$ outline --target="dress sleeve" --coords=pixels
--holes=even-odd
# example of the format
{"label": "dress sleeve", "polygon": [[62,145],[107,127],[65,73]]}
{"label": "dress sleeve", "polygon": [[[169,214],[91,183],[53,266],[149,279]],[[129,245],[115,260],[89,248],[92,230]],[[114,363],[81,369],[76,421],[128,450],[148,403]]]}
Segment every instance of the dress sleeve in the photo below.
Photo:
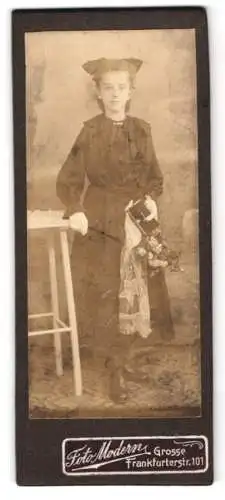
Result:
{"label": "dress sleeve", "polygon": [[163,177],[156,155],[152,138],[151,127],[148,125],[146,136],[146,159],[149,166],[149,169],[147,177],[146,191],[150,194],[153,199],[155,199],[162,194],[163,190]]}
{"label": "dress sleeve", "polygon": [[85,128],[83,127],[71,149],[57,177],[56,184],[56,191],[57,195],[66,208],[64,218],[67,218],[76,212],[83,211],[84,210],[80,202],[80,198],[84,187],[85,175],[85,160],[84,156],[85,148],[85,144],[87,140]]}

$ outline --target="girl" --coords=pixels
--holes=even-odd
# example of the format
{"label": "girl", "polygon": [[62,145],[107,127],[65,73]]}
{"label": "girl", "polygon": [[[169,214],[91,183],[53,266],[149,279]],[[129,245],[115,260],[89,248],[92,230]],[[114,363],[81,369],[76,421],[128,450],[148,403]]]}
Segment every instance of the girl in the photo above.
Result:
{"label": "girl", "polygon": [[[105,365],[109,373],[109,397],[116,402],[125,401],[127,394],[124,376],[129,376],[129,371],[125,369],[127,354],[130,343],[130,336],[121,334],[119,324],[119,309],[121,252],[125,242],[125,211],[130,201],[147,195],[153,211],[157,208],[154,200],[163,193],[163,178],[158,164],[153,145],[150,125],[143,120],[127,115],[135,76],[142,64],[140,59],[129,59],[99,59],[85,63],[83,68],[95,81],[98,101],[103,112],[85,122],[57,178],[57,194],[66,207],[65,217],[70,218],[70,226],[76,230],[71,257],[75,297],[80,335],[90,335],[93,349],[101,348],[105,357]],[[158,325],[163,337],[171,338],[173,330],[163,270],[148,279],[150,304],[156,313]],[[81,195],[87,182],[88,184],[81,204]]]}

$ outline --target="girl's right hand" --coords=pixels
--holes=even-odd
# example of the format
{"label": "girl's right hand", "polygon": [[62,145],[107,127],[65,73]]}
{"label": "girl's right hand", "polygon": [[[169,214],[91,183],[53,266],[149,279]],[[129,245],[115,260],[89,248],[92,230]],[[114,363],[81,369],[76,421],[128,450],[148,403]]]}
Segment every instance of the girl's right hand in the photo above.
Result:
{"label": "girl's right hand", "polygon": [[83,236],[87,234],[88,228],[88,221],[84,213],[82,212],[78,212],[69,217],[69,227],[73,230],[78,232],[82,234]]}

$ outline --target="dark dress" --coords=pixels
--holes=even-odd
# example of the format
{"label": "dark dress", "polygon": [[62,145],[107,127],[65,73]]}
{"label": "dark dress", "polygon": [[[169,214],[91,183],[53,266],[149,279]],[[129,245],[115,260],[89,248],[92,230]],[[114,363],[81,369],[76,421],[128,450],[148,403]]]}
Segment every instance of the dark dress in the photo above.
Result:
{"label": "dark dress", "polygon": [[[120,125],[101,114],[85,122],[57,178],[57,194],[65,206],[67,217],[78,211],[84,211],[88,219],[89,227],[87,235],[75,234],[72,250],[71,261],[79,331],[81,337],[90,337],[93,347],[113,356],[119,363],[128,348],[130,338],[119,333],[118,313],[119,309],[120,259],[124,238],[124,230],[125,208],[130,200],[149,192],[154,199],[163,193],[163,180],[153,147],[150,126],[143,120],[129,116]],[[161,335],[165,338],[170,338],[173,334],[173,329],[168,294],[163,270],[154,279],[154,283],[149,283],[150,302],[159,321]],[[80,201],[86,179],[89,184],[84,195],[82,205]]]}

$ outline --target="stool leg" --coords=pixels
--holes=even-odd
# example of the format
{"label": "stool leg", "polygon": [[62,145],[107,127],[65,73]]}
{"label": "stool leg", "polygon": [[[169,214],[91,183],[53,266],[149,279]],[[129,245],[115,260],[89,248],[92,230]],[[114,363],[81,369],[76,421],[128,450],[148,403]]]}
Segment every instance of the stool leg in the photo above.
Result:
{"label": "stool leg", "polygon": [[73,290],[72,278],[70,260],[68,242],[67,231],[61,231],[60,234],[61,247],[63,264],[65,284],[69,317],[69,321],[71,330],[72,358],[73,358],[73,373],[75,393],[79,397],[82,393],[82,382],[80,360],[79,347],[79,343],[76,317],[75,304]]}
{"label": "stool leg", "polygon": [[[54,241],[54,235],[51,233],[48,238],[48,251],[49,263],[50,277],[51,297],[53,316],[53,322],[54,328],[58,327],[56,320],[56,318],[59,318],[59,312],[58,289],[57,285],[56,262]],[[58,331],[58,333],[54,333],[54,342],[56,362],[56,372],[59,377],[63,374],[62,351],[61,340],[61,335]]]}

